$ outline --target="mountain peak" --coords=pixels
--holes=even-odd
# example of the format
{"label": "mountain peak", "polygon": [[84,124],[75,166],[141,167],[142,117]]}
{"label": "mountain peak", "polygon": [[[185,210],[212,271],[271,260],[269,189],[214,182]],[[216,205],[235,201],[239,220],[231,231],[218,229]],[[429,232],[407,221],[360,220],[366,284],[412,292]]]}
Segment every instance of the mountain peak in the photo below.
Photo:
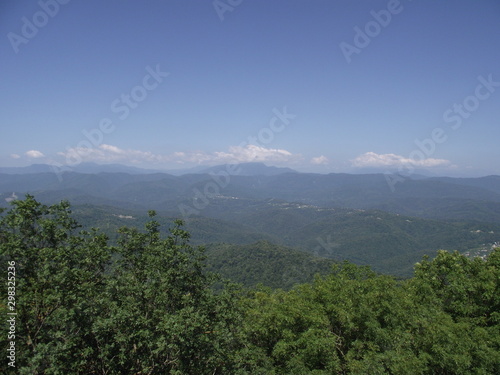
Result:
{"label": "mountain peak", "polygon": [[222,171],[233,170],[237,170],[239,171],[238,175],[243,176],[256,176],[260,175],[269,176],[282,174],[287,173],[299,173],[291,168],[284,167],[268,166],[261,162],[245,162],[247,163],[231,164],[227,164],[219,165],[207,168],[197,172],[199,174],[209,174],[218,173]]}

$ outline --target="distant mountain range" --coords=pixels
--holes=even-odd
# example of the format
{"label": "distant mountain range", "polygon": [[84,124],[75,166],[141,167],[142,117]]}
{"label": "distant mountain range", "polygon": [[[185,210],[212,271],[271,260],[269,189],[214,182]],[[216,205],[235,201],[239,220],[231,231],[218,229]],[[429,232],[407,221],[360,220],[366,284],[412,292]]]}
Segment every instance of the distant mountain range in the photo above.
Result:
{"label": "distant mountain range", "polygon": [[43,164],[35,164],[24,167],[0,167],[0,173],[9,174],[22,174],[45,173],[58,173],[71,172],[91,174],[102,173],[117,173],[140,174],[156,173],[160,171],[132,167],[119,164],[102,164],[92,163],[83,163],[73,166],[62,166]]}
{"label": "distant mountain range", "polygon": [[234,174],[241,176],[271,176],[278,175],[286,173],[298,173],[298,172],[290,168],[283,167],[267,166],[264,163],[255,162],[251,163],[242,163],[235,165],[228,165],[228,164],[216,166],[200,170],[196,173],[203,174],[211,174],[230,173],[227,171],[237,171]]}
{"label": "distant mountain range", "polygon": [[[478,178],[456,178],[440,177],[413,179],[403,179],[392,185],[383,174],[352,175],[348,174],[321,174],[299,173],[287,168],[268,167],[262,164],[250,163],[231,167],[219,166],[193,173],[176,176],[164,173],[148,173],[133,167],[131,172],[124,172],[128,167],[113,165],[99,166],[88,164],[79,166],[87,172],[64,172],[59,175],[46,169],[51,166],[35,165],[21,170],[25,172],[35,170],[39,172],[12,174],[0,173],[0,198],[3,202],[14,193],[20,196],[28,191],[53,202],[65,198],[78,202],[119,206],[128,206],[140,209],[154,208],[179,214],[181,207],[193,214],[208,215],[222,207],[222,211],[233,210],[244,200],[256,201],[275,199],[325,207],[341,207],[361,209],[377,209],[400,214],[437,219],[500,222],[500,176],[490,176]],[[238,171],[237,175],[231,175],[226,171]],[[117,171],[111,173],[100,168]]]}
{"label": "distant mountain range", "polygon": [[431,254],[441,248],[452,250],[487,249],[493,242],[500,242],[500,175],[477,178],[421,177],[417,179],[403,178],[393,185],[384,174],[368,174],[360,175],[299,173],[287,168],[268,167],[257,162],[233,166],[225,165],[207,168],[177,176],[170,174],[115,165],[100,166],[92,164],[80,165],[80,172],[64,172],[59,175],[40,165],[0,172],[0,206],[8,207],[10,201],[31,192],[41,202],[52,203],[66,198],[76,207],[87,226],[98,226],[111,232],[120,226],[132,222],[121,217],[132,216],[145,218],[147,210],[155,209],[165,218],[184,218],[196,243],[252,244],[256,241],[267,241],[336,260],[347,259],[360,264],[371,264],[376,270],[401,275],[410,275],[413,264],[424,254]]}
{"label": "distant mountain range", "polygon": [[22,174],[45,173],[59,173],[72,172],[89,174],[106,173],[148,174],[157,173],[164,173],[178,176],[186,174],[211,174],[234,169],[238,169],[238,175],[246,176],[263,175],[275,175],[285,173],[298,173],[292,169],[280,167],[267,166],[263,163],[256,162],[248,163],[242,163],[235,165],[219,165],[210,167],[200,166],[187,169],[167,170],[147,169],[117,164],[100,164],[88,162],[78,164],[74,166],[62,166],[43,164],[35,164],[24,167],[0,167],[0,174]]}

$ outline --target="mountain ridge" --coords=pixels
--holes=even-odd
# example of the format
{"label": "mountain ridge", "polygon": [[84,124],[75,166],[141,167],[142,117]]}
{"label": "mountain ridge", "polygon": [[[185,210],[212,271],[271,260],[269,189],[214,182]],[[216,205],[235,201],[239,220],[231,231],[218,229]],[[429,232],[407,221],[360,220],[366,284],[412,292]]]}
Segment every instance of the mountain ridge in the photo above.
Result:
{"label": "mountain ridge", "polygon": [[253,162],[230,164],[225,164],[210,166],[199,166],[191,168],[183,169],[166,170],[142,168],[115,163],[113,164],[101,164],[90,162],[86,162],[71,166],[65,166],[46,164],[33,164],[23,167],[0,167],[0,174],[21,174],[50,173],[61,174],[69,172],[88,174],[109,173],[146,174],[154,174],[159,173],[180,176],[187,174],[210,174],[230,170],[238,170],[238,175],[250,176],[261,175],[272,175],[286,173],[300,173],[290,168],[284,167],[269,166],[261,162]]}
{"label": "mountain ridge", "polygon": [[115,201],[118,206],[130,204],[147,209],[156,208],[175,211],[182,205],[202,214],[220,206],[226,209],[232,209],[244,199],[256,201],[274,199],[326,207],[344,207],[364,209],[380,209],[405,215],[455,220],[471,220],[500,222],[500,176],[465,179],[452,178],[436,179],[403,180],[392,192],[384,175],[319,174],[287,173],[252,176],[228,175],[221,179],[209,174],[187,174],[178,176],[162,173],[143,174],[109,173],[86,174],[66,171],[62,176],[47,172],[31,174],[0,174],[0,202],[11,196],[13,192],[19,196],[26,193],[49,194],[56,199],[75,198],[79,195]]}
{"label": "mountain ridge", "polygon": [[[66,172],[61,176],[46,172],[31,174],[0,174],[0,206],[8,207],[14,199],[22,199],[22,194],[30,193],[45,204],[56,203],[65,199],[78,206],[90,205],[85,220],[87,225],[116,230],[125,223],[119,216],[140,216],[144,225],[147,210],[156,210],[164,217],[184,219],[197,244],[221,242],[241,244],[263,240],[336,260],[348,260],[361,264],[370,264],[378,271],[408,276],[414,264],[424,254],[431,254],[440,248],[464,251],[500,241],[500,194],[497,176],[472,179],[406,179],[392,192],[383,174],[369,174],[365,175],[284,173],[252,176],[228,175],[223,184],[212,174],[187,174],[180,176],[162,173],[143,174],[111,173],[104,172],[93,174]],[[182,207],[190,208],[191,213],[183,216]],[[136,212],[126,214],[125,209]]]}

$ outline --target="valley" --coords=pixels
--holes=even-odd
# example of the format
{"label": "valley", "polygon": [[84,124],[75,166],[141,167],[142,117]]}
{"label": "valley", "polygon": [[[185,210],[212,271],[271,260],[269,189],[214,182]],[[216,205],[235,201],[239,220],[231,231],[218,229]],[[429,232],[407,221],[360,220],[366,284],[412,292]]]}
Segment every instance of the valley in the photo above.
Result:
{"label": "valley", "polygon": [[[44,203],[55,203],[65,199],[71,202],[76,219],[86,228],[98,227],[112,239],[117,237],[117,229],[124,225],[142,228],[147,219],[147,210],[158,211],[160,222],[167,226],[177,218],[184,220],[193,244],[204,245],[215,254],[241,254],[247,247],[280,253],[283,259],[293,253],[285,262],[293,265],[297,252],[322,261],[348,261],[361,265],[370,265],[375,271],[401,277],[411,277],[414,265],[425,255],[434,256],[439,249],[485,255],[500,238],[500,176],[492,176],[472,179],[430,178],[407,179],[391,192],[383,174],[368,174],[364,175],[299,173],[289,169],[269,167],[259,163],[249,163],[230,167],[241,173],[226,177],[224,184],[215,185],[216,177],[229,166],[221,166],[177,176],[170,174],[127,169],[123,166],[104,167],[104,171],[88,166],[83,169],[95,173],[65,172],[61,181],[53,172],[32,173],[33,167],[23,174],[18,170],[0,174],[0,198],[2,206],[7,207],[14,194],[19,200],[28,192]],[[239,266],[256,261],[240,257]],[[227,274],[239,274],[232,269]],[[221,273],[224,267],[215,266]]]}

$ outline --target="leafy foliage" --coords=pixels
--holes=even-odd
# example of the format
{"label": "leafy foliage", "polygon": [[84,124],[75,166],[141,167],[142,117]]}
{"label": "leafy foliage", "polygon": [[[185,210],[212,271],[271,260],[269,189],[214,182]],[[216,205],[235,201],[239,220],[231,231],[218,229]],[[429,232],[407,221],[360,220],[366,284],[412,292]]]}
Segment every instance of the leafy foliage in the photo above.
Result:
{"label": "leafy foliage", "polygon": [[[98,313],[97,297],[104,284],[104,270],[109,258],[109,252],[106,246],[106,238],[98,233],[83,232],[75,234],[78,225],[70,216],[71,212],[67,201],[48,207],[41,204],[28,195],[25,201],[14,201],[14,207],[0,221],[0,250],[3,260],[15,261],[16,267],[16,288],[18,292],[16,296],[17,328],[16,341],[19,358],[18,367],[21,373],[56,373],[53,368],[70,373],[87,367],[88,360],[96,356],[92,349],[91,318]],[[2,292],[6,295],[4,283],[2,283]],[[2,332],[2,339],[6,339],[6,334]]]}
{"label": "leafy foliage", "polygon": [[[120,228],[116,244],[110,245],[108,238],[97,230],[81,231],[66,201],[47,207],[28,195],[25,200],[13,202],[12,208],[0,217],[0,254],[3,268],[15,261],[16,271],[16,368],[9,367],[5,358],[0,364],[1,373],[38,374],[298,374],[500,374],[500,249],[496,249],[485,259],[470,259],[458,253],[441,252],[432,260],[425,258],[416,266],[415,277],[401,282],[387,275],[379,275],[366,266],[357,266],[347,262],[333,265],[329,273],[316,276],[313,282],[297,285],[289,291],[264,287],[242,290],[228,283],[217,289],[218,276],[207,271],[204,248],[190,246],[188,232],[184,230],[181,221],[175,221],[167,234],[163,234],[155,212],[150,210],[144,230],[126,227]],[[286,251],[262,252],[251,246],[242,247],[257,259]],[[7,324],[0,327],[2,347],[8,347]],[[239,254],[225,247],[219,256]],[[7,283],[2,283],[1,296],[7,296]],[[279,271],[265,268],[265,258],[262,266],[266,274]],[[7,306],[2,304],[0,314],[7,316]]]}
{"label": "leafy foliage", "polygon": [[[456,319],[456,308],[447,308],[449,294],[431,288],[420,277],[428,278],[427,270],[420,269],[418,278],[400,284],[388,276],[378,275],[366,268],[345,263],[335,266],[331,275],[317,278],[312,284],[302,285],[289,292],[257,291],[248,300],[245,323],[250,341],[271,359],[277,374],[498,374],[500,361],[499,328],[498,321],[485,322],[472,319],[464,320]],[[500,250],[497,250],[488,261],[470,261],[466,258],[460,258],[465,262],[480,264],[487,279],[496,280],[494,288],[498,288],[498,279],[500,272],[497,262]],[[473,303],[462,298],[459,310],[480,309],[482,317],[497,316],[498,307],[483,299]],[[441,258],[429,265],[430,269],[441,269]],[[444,270],[443,275],[454,277]],[[482,283],[478,279],[472,283]]]}
{"label": "leafy foliage", "polygon": [[220,244],[212,244],[207,246],[206,253],[208,269],[219,274],[223,277],[244,285],[246,287],[254,287],[260,284],[273,288],[290,289],[297,284],[313,281],[316,273],[327,274],[335,262],[330,259],[316,257],[308,253],[273,244],[267,241],[261,241],[246,245]]}
{"label": "leafy foliage", "polygon": [[[127,228],[121,229],[118,247],[108,247],[106,237],[96,231],[73,234],[78,225],[70,217],[69,204],[65,202],[51,206],[42,205],[28,195],[25,201],[15,201],[14,206],[1,220],[0,248],[3,260],[15,261],[17,269],[18,291],[17,305],[18,319],[16,339],[18,358],[16,366],[20,373],[51,374],[131,373],[138,374],[214,374],[232,372],[231,349],[237,348],[237,339],[234,332],[238,320],[231,290],[226,290],[216,295],[211,287],[215,277],[203,271],[203,250],[188,245],[189,234],[181,228],[181,222],[177,221],[166,238],[161,237],[158,223],[153,220],[147,223],[145,232]],[[2,370],[7,371],[6,363],[2,361]],[[3,295],[7,295],[5,286],[1,286]],[[6,332],[2,331],[2,340],[7,338]]]}

